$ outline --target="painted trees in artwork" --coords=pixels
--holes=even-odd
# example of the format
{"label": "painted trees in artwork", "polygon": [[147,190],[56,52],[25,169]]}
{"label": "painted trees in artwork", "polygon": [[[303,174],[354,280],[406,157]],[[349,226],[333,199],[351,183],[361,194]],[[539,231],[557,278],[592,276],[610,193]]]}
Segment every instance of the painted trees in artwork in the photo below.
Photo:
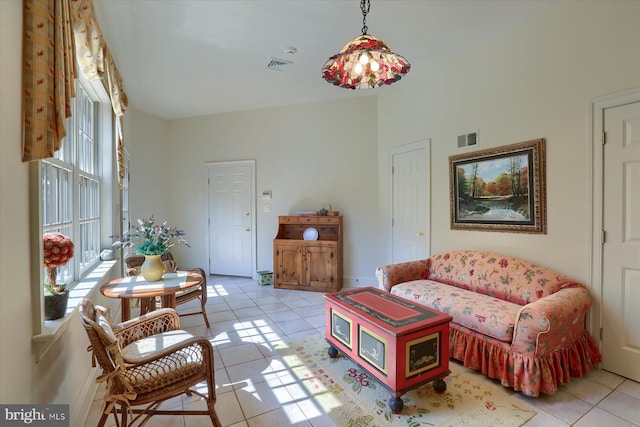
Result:
{"label": "painted trees in artwork", "polygon": [[507,211],[512,211],[526,219],[529,219],[529,169],[526,155],[522,155],[513,156],[470,163],[457,168],[458,190],[460,212],[464,215],[470,216],[475,215],[513,215]]}

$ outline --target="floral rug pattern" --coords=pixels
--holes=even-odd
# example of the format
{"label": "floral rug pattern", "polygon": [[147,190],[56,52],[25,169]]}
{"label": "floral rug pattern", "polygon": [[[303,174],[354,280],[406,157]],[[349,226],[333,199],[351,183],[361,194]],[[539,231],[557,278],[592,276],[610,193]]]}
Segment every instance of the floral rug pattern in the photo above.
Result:
{"label": "floral rug pattern", "polygon": [[332,360],[327,353],[328,346],[323,336],[318,335],[297,340],[281,346],[278,351],[289,368],[305,386],[307,392],[314,396],[314,400],[334,421],[338,426],[359,427],[398,426],[408,427],[435,426],[449,427],[458,426],[520,426],[534,416],[535,412],[510,397],[511,391],[493,382],[481,374],[470,372],[454,363],[450,363],[451,374],[445,378],[447,389],[443,394],[436,394],[431,383],[412,390],[403,395],[404,408],[401,414],[393,414],[387,404],[391,396],[384,386],[353,362],[341,355]]}

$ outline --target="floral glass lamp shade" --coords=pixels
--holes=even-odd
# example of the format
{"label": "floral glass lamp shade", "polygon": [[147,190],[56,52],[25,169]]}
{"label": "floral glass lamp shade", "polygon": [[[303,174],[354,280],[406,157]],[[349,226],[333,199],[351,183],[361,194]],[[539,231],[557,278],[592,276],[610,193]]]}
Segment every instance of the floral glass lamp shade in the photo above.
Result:
{"label": "floral glass lamp shade", "polygon": [[366,16],[370,8],[369,0],[361,0],[361,8],[363,16],[363,23],[362,34],[347,43],[338,54],[331,56],[324,65],[322,70],[324,79],[328,82],[341,87],[351,89],[365,89],[391,84],[399,80],[410,71],[411,65],[404,57],[392,52],[388,46],[381,40],[367,33]]}

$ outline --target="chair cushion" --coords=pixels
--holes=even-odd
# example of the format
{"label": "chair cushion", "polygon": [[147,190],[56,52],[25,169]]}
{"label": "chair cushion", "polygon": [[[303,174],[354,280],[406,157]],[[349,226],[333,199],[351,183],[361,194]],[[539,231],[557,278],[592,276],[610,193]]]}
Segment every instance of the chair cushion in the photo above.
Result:
{"label": "chair cushion", "polygon": [[393,294],[415,301],[421,304],[452,316],[454,322],[478,332],[508,343],[512,342],[515,322],[522,307],[517,304],[431,280],[417,280],[396,285],[392,289]]}
{"label": "chair cushion", "polygon": [[100,327],[111,343],[116,343],[117,338],[111,326],[111,321],[107,313],[97,307],[96,308],[96,324]]}
{"label": "chair cushion", "polygon": [[125,361],[134,363],[138,360],[153,354],[161,352],[172,345],[180,343],[193,337],[193,335],[186,331],[182,330],[173,330],[153,335],[133,342],[122,349],[122,355]]}
{"label": "chair cushion", "polygon": [[[124,378],[131,386],[133,391],[137,393],[139,398],[141,393],[151,393],[165,388],[175,383],[187,380],[195,376],[200,376],[206,367],[206,363],[203,358],[201,345],[193,344],[167,354],[155,360],[135,366],[129,365],[124,373]],[[139,362],[144,358],[162,352],[172,345],[180,343],[194,336],[183,330],[175,330],[150,336],[134,342],[122,349],[123,360],[128,364]]]}

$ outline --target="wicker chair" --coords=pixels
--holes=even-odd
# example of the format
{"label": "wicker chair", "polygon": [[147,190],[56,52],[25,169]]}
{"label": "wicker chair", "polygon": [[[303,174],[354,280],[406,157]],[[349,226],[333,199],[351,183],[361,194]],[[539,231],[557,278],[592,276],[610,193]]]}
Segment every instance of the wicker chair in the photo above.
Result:
{"label": "wicker chair", "polygon": [[[113,324],[104,308],[95,305],[85,297],[80,307],[80,317],[90,342],[88,351],[92,351],[94,364],[96,359],[104,373],[96,380],[102,382],[106,381],[105,404],[98,426],[104,426],[109,414],[113,414],[118,426],[129,426],[139,421],[141,427],[154,415],[208,415],[214,427],[222,427],[214,407],[216,402],[213,346],[206,338],[194,336],[180,328],[180,321],[175,309],[164,308],[119,324]],[[205,399],[208,410],[159,410],[160,403],[183,394],[197,395]],[[193,387],[206,381],[207,393],[202,392],[202,387]]]}
{"label": "wicker chair", "polygon": [[[184,313],[179,312],[179,316],[188,316],[202,314],[207,328],[211,327],[206,312],[207,291],[206,280],[207,276],[202,268],[191,268],[187,269],[179,268],[180,270],[198,273],[203,277],[203,285],[187,289],[176,294],[176,306],[199,298],[201,309],[200,311]],[[127,268],[127,275],[131,276],[140,274],[138,269],[144,262],[145,256],[130,256],[125,259],[125,263]],[[142,313],[144,313],[153,309],[156,301],[145,299],[140,300]],[[166,253],[161,256],[163,261],[175,260],[171,253]]]}

